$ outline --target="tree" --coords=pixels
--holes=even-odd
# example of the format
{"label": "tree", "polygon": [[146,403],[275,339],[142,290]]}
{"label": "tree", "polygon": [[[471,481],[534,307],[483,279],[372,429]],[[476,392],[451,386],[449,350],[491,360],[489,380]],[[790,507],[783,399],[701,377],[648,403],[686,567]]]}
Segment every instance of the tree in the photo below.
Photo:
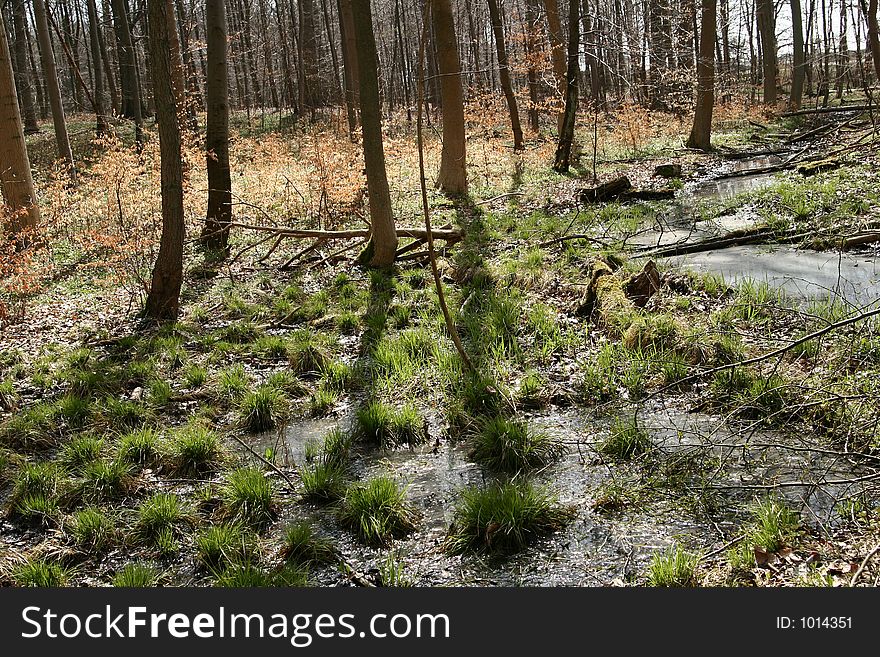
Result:
{"label": "tree", "polygon": [[14,235],[27,228],[34,228],[39,220],[39,211],[35,194],[17,96],[11,57],[4,23],[0,13],[0,184],[6,207],[0,219],[0,227]]}
{"label": "tree", "polygon": [[878,0],[870,0],[868,6],[865,8],[865,1],[861,0],[862,7],[865,14],[868,26],[868,42],[876,78],[880,82],[880,29],[878,29],[878,20],[877,16],[878,8]]}
{"label": "tree", "polygon": [[42,65],[46,88],[50,103],[56,139],[58,156],[66,161],[71,178],[75,180],[76,176],[75,165],[69,139],[53,49],[50,37],[45,0],[34,0],[33,6]]}
{"label": "tree", "polygon": [[431,0],[431,11],[436,45],[442,107],[443,141],[441,161],[437,185],[444,193],[454,195],[463,195],[467,193],[466,157],[466,145],[463,100],[460,63],[452,11],[449,0]]}
{"label": "tree", "polygon": [[104,78],[102,72],[98,19],[95,0],[88,0],[87,6],[89,26],[89,39],[93,70],[93,87],[94,93],[93,98],[96,114],[96,135],[103,135],[108,128],[103,101],[103,84]]}
{"label": "tree", "polygon": [[40,131],[37,124],[33,90],[28,70],[27,51],[27,28],[25,23],[26,11],[24,0],[16,0],[12,10],[14,37],[15,76],[16,85],[21,101],[21,109],[25,134],[34,134]]}
{"label": "tree", "polygon": [[116,35],[122,99],[121,104],[121,115],[134,121],[136,134],[136,142],[141,145],[143,141],[142,129],[143,121],[142,101],[137,69],[136,55],[128,18],[128,14],[125,0],[112,0],[111,4],[113,17],[114,29]]}
{"label": "tree", "polygon": [[224,0],[206,0],[205,6],[207,38],[207,78],[206,83],[207,123],[206,142],[208,186],[208,200],[206,221],[201,238],[203,245],[212,249],[226,251],[228,247],[229,231],[232,204],[228,141],[229,137],[229,121],[227,55],[227,30]]}
{"label": "tree", "polygon": [[358,87],[357,55],[352,12],[352,0],[338,0],[338,6],[340,30],[340,38],[342,42],[342,50],[344,73],[345,98],[349,128],[352,141],[356,141],[356,134],[358,126],[358,115],[357,108],[359,104]]}
{"label": "tree", "polygon": [[145,309],[145,316],[156,321],[176,319],[179,309],[179,299],[183,276],[183,246],[185,234],[183,204],[183,181],[181,139],[175,91],[173,85],[173,67],[180,62],[172,62],[169,29],[175,25],[171,0],[148,0],[149,38],[150,60],[160,146],[161,171],[162,231],[158,256],[152,274],[152,282]]}
{"label": "tree", "polygon": [[523,135],[520,123],[517,103],[513,91],[510,73],[503,26],[497,0],[488,0],[489,11],[495,42],[501,86],[508,106],[514,139],[514,150],[523,150]]}
{"label": "tree", "polygon": [[790,110],[797,110],[801,108],[805,75],[805,63],[804,40],[801,4],[800,0],[790,0],[792,20],[793,46],[793,59],[792,82],[789,103]]}
{"label": "tree", "polygon": [[714,100],[714,65],[715,53],[717,0],[702,0],[700,35],[699,44],[699,55],[697,63],[697,95],[693,126],[686,144],[690,148],[709,150],[711,146],[711,129]]}
{"label": "tree", "polygon": [[352,0],[352,12],[357,54],[362,139],[368,191],[371,225],[371,241],[361,258],[373,267],[390,267],[394,262],[398,241],[392,212],[390,194],[388,185],[382,136],[381,112],[378,77],[378,59],[369,0]]}
{"label": "tree", "polygon": [[777,99],[777,50],[775,30],[775,10],[773,0],[756,0],[756,10],[758,27],[760,34],[762,50],[763,76],[763,102],[767,104],[775,104]]}
{"label": "tree", "polygon": [[580,42],[579,26],[580,22],[579,11],[579,0],[570,0],[569,7],[569,25],[568,58],[565,105],[562,124],[553,169],[563,174],[569,170],[574,139],[575,125],[578,103],[579,54]]}

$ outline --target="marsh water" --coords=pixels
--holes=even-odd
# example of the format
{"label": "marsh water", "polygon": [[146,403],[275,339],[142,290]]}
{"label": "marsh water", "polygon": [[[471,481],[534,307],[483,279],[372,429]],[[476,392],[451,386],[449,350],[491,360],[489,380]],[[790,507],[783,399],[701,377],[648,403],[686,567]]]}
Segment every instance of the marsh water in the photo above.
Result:
{"label": "marsh water", "polygon": [[[420,515],[416,531],[383,550],[364,546],[340,526],[326,509],[307,504],[287,505],[288,518],[309,517],[339,546],[349,566],[375,580],[392,554],[408,580],[417,585],[580,585],[597,586],[622,584],[644,572],[654,552],[679,541],[708,553],[733,536],[742,521],[742,512],[767,482],[787,482],[782,493],[808,524],[829,528],[839,519],[838,499],[859,492],[853,484],[833,483],[859,474],[851,462],[811,450],[816,438],[768,429],[757,423],[736,423],[706,412],[691,412],[656,401],[638,407],[636,422],[648,432],[671,475],[678,473],[676,486],[665,488],[638,470],[609,466],[594,446],[609,435],[615,417],[594,415],[582,409],[553,406],[525,417],[532,428],[559,438],[566,446],[566,455],[533,477],[574,510],[574,519],[566,528],[517,555],[503,559],[445,555],[441,545],[454,520],[454,505],[463,488],[488,483],[493,477],[470,459],[467,446],[445,431],[438,413],[428,413],[429,441],[415,448],[358,450],[354,475],[362,478],[386,473],[405,485],[407,498]],[[790,247],[744,246],[670,259],[670,266],[720,273],[729,281],[747,278],[767,281],[803,298],[837,293],[853,303],[868,304],[880,295],[880,268],[875,257],[798,250]],[[732,195],[767,184],[773,177],[762,174],[728,179],[724,184],[707,180],[686,186],[673,204],[664,240],[696,239],[705,234],[724,232],[756,221],[746,208],[709,226],[682,225],[696,199]],[[276,455],[292,466],[303,462],[308,443],[318,441],[333,427],[349,428],[354,418],[351,405],[338,408],[332,417],[299,422],[261,436],[254,444],[260,451],[270,446]],[[633,498],[624,508],[609,512],[597,503],[619,484],[621,489],[653,488],[651,495]],[[723,500],[722,512],[702,513],[696,498]],[[335,569],[314,574],[329,586],[345,581]],[[744,161],[729,165],[742,170],[772,164],[778,160]]]}

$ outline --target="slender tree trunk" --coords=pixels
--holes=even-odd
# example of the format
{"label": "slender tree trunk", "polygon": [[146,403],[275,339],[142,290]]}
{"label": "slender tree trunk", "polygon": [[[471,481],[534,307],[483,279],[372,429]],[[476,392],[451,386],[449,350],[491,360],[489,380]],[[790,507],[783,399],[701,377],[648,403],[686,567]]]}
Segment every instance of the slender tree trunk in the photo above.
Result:
{"label": "slender tree trunk", "polygon": [[[97,33],[99,45],[102,68],[106,79],[110,97],[111,108],[114,115],[118,115],[121,111],[119,94],[115,79],[114,71],[104,36],[104,31],[100,22],[97,26]],[[93,11],[97,17],[97,8],[95,5],[95,0],[88,0],[90,7],[90,17]]]}
{"label": "slender tree trunk", "polygon": [[359,124],[358,115],[358,81],[357,58],[355,38],[351,5],[352,0],[338,0],[338,7],[344,71],[345,97],[349,129],[349,133],[353,141],[356,139],[356,132]]}
{"label": "slender tree trunk", "polygon": [[369,199],[371,226],[371,241],[363,256],[372,267],[390,267],[394,262],[398,241],[392,211],[390,193],[388,185],[382,136],[381,111],[378,76],[378,60],[369,0],[355,0],[351,3],[358,61],[362,138]]}
{"label": "slender tree trunk", "polygon": [[[878,20],[877,16],[878,10],[878,0],[871,0],[865,9],[868,31],[867,37],[875,74],[875,80],[880,83],[880,29],[878,29]],[[864,0],[861,1],[864,9]]]}
{"label": "slender tree trunk", "polygon": [[23,125],[21,121],[11,57],[4,23],[0,13],[0,186],[5,204],[0,215],[0,228],[14,235],[27,228],[32,229],[36,227],[40,218],[25,141]]}
{"label": "slender tree trunk", "polygon": [[804,70],[805,58],[801,3],[800,0],[790,0],[792,19],[793,49],[793,59],[792,82],[789,103],[790,110],[796,110],[800,109],[802,102],[804,82]]}
{"label": "slender tree trunk", "polygon": [[460,63],[452,10],[450,0],[431,0],[431,13],[438,57],[442,103],[443,146],[437,185],[444,193],[451,195],[463,195],[467,193],[465,129]]}
{"label": "slender tree trunk", "polygon": [[169,31],[174,25],[174,16],[170,0],[148,0],[150,28],[149,33],[150,59],[159,135],[161,166],[162,232],[159,251],[153,271],[151,288],[146,302],[145,315],[152,320],[174,320],[178,314],[183,272],[183,247],[185,235],[183,205],[183,172],[181,162],[181,139],[176,102],[178,97],[173,86],[173,67],[178,64],[171,59],[172,46]]}
{"label": "slender tree trunk", "polygon": [[756,14],[761,39],[763,70],[763,103],[768,104],[775,104],[777,99],[777,62],[775,28],[775,13],[773,0],[756,0]]}
{"label": "slender tree trunk", "polygon": [[570,167],[579,95],[578,87],[580,47],[579,18],[579,0],[570,0],[569,9],[568,64],[567,70],[566,98],[562,129],[560,133],[553,169],[560,173],[567,173]]}
{"label": "slender tree trunk", "polygon": [[70,177],[75,181],[76,177],[75,165],[69,139],[53,50],[51,42],[45,4],[45,0],[34,0],[34,11],[38,38],[45,81],[51,107],[56,139],[58,155],[67,163]]}
{"label": "slender tree trunk", "polygon": [[127,9],[125,0],[112,0],[111,4],[116,36],[122,94],[122,115],[133,120],[135,127],[135,139],[139,149],[143,143],[143,107],[138,76],[136,55],[130,29]]}
{"label": "slender tree trunk", "polygon": [[717,0],[702,0],[700,35],[700,50],[697,62],[697,76],[698,82],[696,106],[693,126],[686,144],[689,147],[706,151],[711,149],[711,129],[714,100],[714,53],[716,37],[716,22]]}
{"label": "slender tree trunk", "polygon": [[273,61],[273,51],[266,11],[265,0],[259,0],[258,4],[258,8],[260,23],[262,34],[263,52],[270,93],[271,102],[273,107],[280,107],[279,97],[275,77],[275,69]]}
{"label": "slender tree trunk", "polygon": [[25,22],[26,11],[24,0],[16,0],[13,6],[12,16],[13,18],[15,69],[15,81],[21,100],[21,109],[25,134],[34,134],[39,132],[36,116],[36,110],[34,100],[34,95],[29,72],[27,52],[27,28]]}
{"label": "slender tree trunk", "polygon": [[[319,57],[317,43],[317,31],[315,25],[315,11],[314,0],[299,0],[298,5],[300,16],[300,60],[302,72],[302,78],[301,105],[313,112],[319,107],[323,100],[322,87],[320,78]],[[351,0],[356,3],[369,0]]]}
{"label": "slender tree trunk", "polygon": [[528,116],[530,128],[535,133],[539,133],[538,90],[538,79],[535,65],[538,55],[536,32],[536,0],[526,0],[526,42],[528,62],[528,69],[527,74],[529,93],[529,103]]}
{"label": "slender tree trunk", "polygon": [[97,12],[94,0],[88,0],[87,5],[89,29],[89,39],[93,70],[93,99],[96,115],[96,133],[99,137],[107,132],[108,126],[104,103],[104,78],[101,65],[101,56],[99,38],[99,29]]}
{"label": "slender tree trunk", "polygon": [[[545,13],[548,26],[548,37],[551,49],[551,57],[556,85],[556,90],[558,98],[564,98],[567,73],[566,56],[563,40],[561,23],[557,0],[544,0]],[[560,130],[564,115],[560,112],[559,120]]]}
{"label": "slender tree trunk", "polygon": [[208,77],[206,81],[207,121],[206,143],[208,186],[208,201],[206,221],[201,238],[203,245],[211,249],[226,251],[228,247],[229,229],[232,214],[231,179],[228,144],[229,138],[228,76],[227,69],[227,32],[224,0],[206,0],[205,4],[207,40],[207,63]]}
{"label": "slender tree trunk", "polygon": [[26,30],[26,34],[28,50],[28,59],[30,68],[31,78],[34,82],[37,104],[40,110],[40,119],[46,121],[49,115],[49,110],[43,84],[34,52],[30,30]]}
{"label": "slender tree trunk", "polygon": [[498,6],[497,0],[488,0],[489,10],[494,36],[499,68],[500,83],[508,106],[514,139],[514,151],[523,150],[523,135],[520,123],[516,99],[513,91],[508,61],[504,30]]}

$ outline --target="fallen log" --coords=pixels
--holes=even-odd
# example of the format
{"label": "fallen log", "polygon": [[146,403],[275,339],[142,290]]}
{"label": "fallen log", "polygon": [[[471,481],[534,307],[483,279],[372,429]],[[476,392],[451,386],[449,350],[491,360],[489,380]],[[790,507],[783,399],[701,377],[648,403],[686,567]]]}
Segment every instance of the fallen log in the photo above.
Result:
{"label": "fallen log", "polygon": [[622,194],[632,188],[630,180],[625,175],[601,184],[593,188],[580,189],[580,198],[582,202],[591,203],[614,200]]}
{"label": "fallen log", "polygon": [[802,116],[820,114],[835,113],[857,111],[866,111],[876,107],[872,105],[869,104],[865,105],[857,105],[843,106],[825,107],[785,112],[780,115],[786,117]]}
{"label": "fallen log", "polygon": [[798,173],[804,176],[810,176],[815,175],[821,172],[838,169],[842,164],[839,160],[832,158],[822,159],[822,160],[806,162],[801,163],[797,168]]}
{"label": "fallen log", "polygon": [[[371,234],[369,229],[333,230],[316,230],[287,228],[275,226],[257,225],[238,222],[230,222],[229,226],[251,230],[269,232],[291,238],[314,238],[328,240],[345,239],[368,238]],[[440,229],[431,231],[434,239],[440,239],[452,243],[459,241],[465,236],[462,231],[455,229]],[[427,239],[427,230],[418,228],[398,228],[396,232],[398,237],[418,239]]]}
{"label": "fallen log", "polygon": [[660,189],[632,189],[621,194],[617,199],[623,201],[641,200],[645,201],[664,200],[669,200],[674,198],[675,194],[675,190],[670,188],[664,188]]}

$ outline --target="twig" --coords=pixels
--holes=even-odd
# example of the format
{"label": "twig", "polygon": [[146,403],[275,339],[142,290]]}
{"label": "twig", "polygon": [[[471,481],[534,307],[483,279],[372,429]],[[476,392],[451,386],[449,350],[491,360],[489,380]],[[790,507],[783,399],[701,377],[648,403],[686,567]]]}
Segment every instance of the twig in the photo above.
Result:
{"label": "twig", "polygon": [[856,572],[854,574],[850,582],[849,586],[854,587],[859,577],[864,570],[869,560],[876,554],[880,551],[880,544],[878,544],[870,551],[862,561]]}
{"label": "twig", "polygon": [[296,485],[292,479],[284,472],[274,464],[266,459],[243,441],[237,436],[233,434],[229,434],[232,438],[259,460],[278,474],[286,481],[292,490],[296,491]]}

